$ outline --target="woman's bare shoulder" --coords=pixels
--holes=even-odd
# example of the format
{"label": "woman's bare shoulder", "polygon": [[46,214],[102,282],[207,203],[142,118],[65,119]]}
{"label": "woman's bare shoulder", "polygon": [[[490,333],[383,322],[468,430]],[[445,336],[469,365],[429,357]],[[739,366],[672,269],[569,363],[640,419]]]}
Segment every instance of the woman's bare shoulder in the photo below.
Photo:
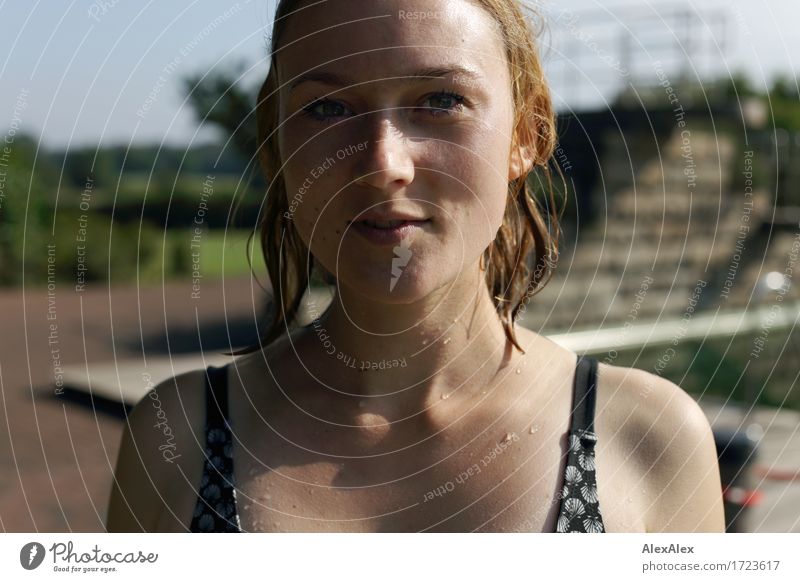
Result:
{"label": "woman's bare shoulder", "polygon": [[646,522],[648,531],[724,531],[724,523],[718,462],[712,430],[703,410],[687,392],[666,378],[637,368],[628,368],[599,363],[598,375],[597,423],[608,439],[614,441],[633,462],[645,485],[648,500]]}
{"label": "woman's bare shoulder", "polygon": [[171,377],[152,387],[127,416],[121,440],[106,522],[108,531],[127,532],[154,531],[164,512],[174,514],[175,498],[183,495],[182,490],[191,487],[191,479],[200,467],[204,414],[204,370],[200,369]]}

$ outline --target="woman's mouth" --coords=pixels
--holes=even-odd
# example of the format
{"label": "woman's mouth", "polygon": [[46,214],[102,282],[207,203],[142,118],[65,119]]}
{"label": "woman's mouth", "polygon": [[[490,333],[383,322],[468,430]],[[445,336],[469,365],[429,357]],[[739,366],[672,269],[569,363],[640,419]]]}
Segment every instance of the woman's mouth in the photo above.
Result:
{"label": "woman's mouth", "polygon": [[384,245],[394,245],[398,244],[414,233],[428,227],[431,221],[429,218],[428,220],[391,220],[387,221],[369,220],[358,221],[351,224],[352,228],[359,234],[373,244]]}

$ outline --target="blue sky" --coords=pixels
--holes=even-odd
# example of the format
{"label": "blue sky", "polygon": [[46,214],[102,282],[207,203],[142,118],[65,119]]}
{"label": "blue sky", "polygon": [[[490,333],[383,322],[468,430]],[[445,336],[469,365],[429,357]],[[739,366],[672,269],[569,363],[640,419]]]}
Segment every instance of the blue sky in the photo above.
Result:
{"label": "blue sky", "polygon": [[[270,30],[276,0],[242,0],[238,2],[113,0],[44,2],[29,0],[0,0],[0,22],[4,22],[0,45],[0,132],[5,132],[12,122],[50,146],[146,142],[186,143],[214,139],[214,132],[200,128],[183,102],[180,80],[187,75],[244,62],[253,67],[243,82],[253,85],[266,73],[266,37]],[[800,5],[796,0],[732,0],[728,1],[652,0],[601,2],[594,0],[539,1],[550,22],[552,50],[546,60],[558,101],[563,107],[600,106],[611,89],[602,85],[612,77],[611,55],[619,44],[618,31],[630,26],[635,47],[647,52],[647,39],[658,35],[675,41],[679,58],[682,46],[668,21],[651,21],[650,28],[639,28],[628,9],[632,6],[654,15],[671,7],[690,8],[715,27],[715,10],[723,8],[729,16],[726,33],[706,31],[703,50],[693,46],[688,50],[694,60],[675,64],[679,68],[693,63],[700,77],[726,74],[726,70],[746,70],[758,85],[778,74],[790,74],[798,70]],[[578,63],[564,62],[566,49],[570,58],[580,52]],[[726,45],[724,53],[713,45],[724,36]],[[646,79],[649,73],[646,60],[638,75]],[[576,81],[582,86],[580,92],[570,89]]]}

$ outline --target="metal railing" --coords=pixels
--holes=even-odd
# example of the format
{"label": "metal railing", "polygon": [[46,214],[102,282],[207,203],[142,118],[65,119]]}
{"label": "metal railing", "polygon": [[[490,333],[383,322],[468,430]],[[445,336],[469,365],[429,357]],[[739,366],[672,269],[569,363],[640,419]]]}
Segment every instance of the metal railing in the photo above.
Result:
{"label": "metal railing", "polygon": [[545,67],[559,109],[582,110],[605,105],[621,92],[630,87],[657,84],[656,66],[675,83],[713,79],[724,66],[729,45],[731,9],[720,7],[699,11],[683,6],[654,6],[638,4],[578,11],[553,7],[543,11],[548,33],[542,42]]}

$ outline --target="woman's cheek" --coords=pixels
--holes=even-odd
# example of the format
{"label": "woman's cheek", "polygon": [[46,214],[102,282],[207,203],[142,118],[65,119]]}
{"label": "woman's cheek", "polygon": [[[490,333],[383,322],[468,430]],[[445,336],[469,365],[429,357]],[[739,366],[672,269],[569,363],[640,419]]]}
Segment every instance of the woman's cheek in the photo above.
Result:
{"label": "woman's cheek", "polygon": [[322,248],[330,242],[330,236],[325,227],[327,223],[317,210],[313,209],[308,209],[311,211],[299,213],[296,220],[296,225],[301,237],[307,246],[313,250]]}
{"label": "woman's cheek", "polygon": [[503,221],[507,199],[507,186],[504,182],[497,180],[488,180],[483,176],[475,176],[473,181],[468,182],[470,188],[462,193],[462,199],[458,207],[460,211],[457,216],[455,223],[459,230],[456,235],[463,238],[466,245],[486,247],[493,241],[499,228]]}

